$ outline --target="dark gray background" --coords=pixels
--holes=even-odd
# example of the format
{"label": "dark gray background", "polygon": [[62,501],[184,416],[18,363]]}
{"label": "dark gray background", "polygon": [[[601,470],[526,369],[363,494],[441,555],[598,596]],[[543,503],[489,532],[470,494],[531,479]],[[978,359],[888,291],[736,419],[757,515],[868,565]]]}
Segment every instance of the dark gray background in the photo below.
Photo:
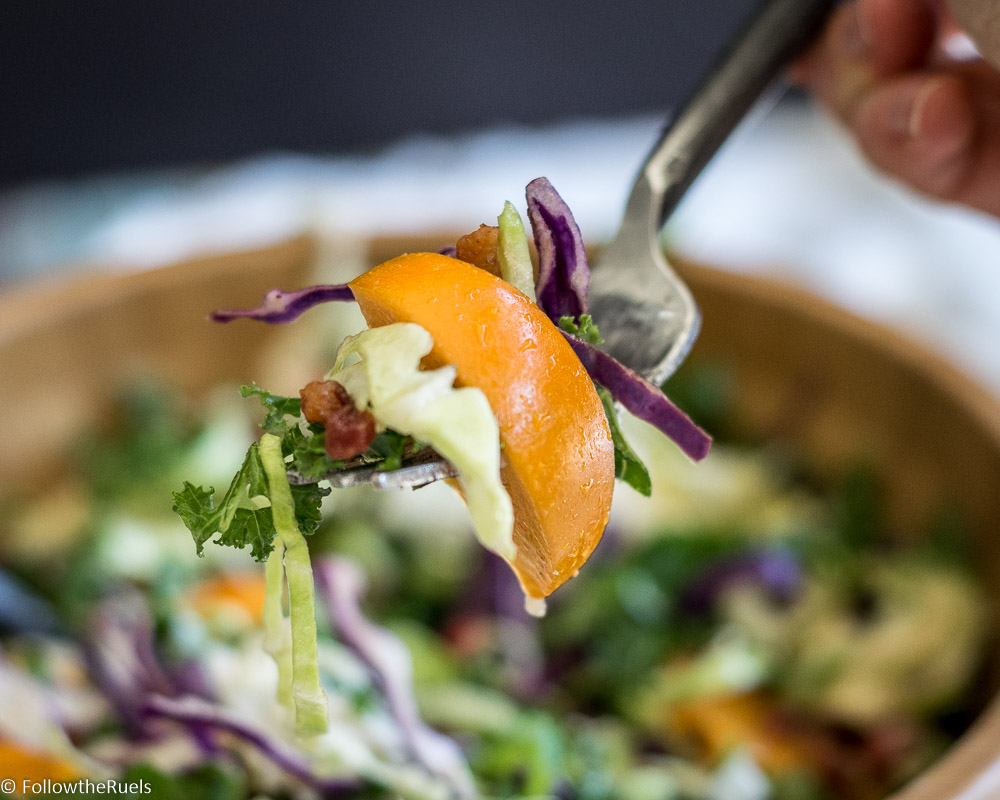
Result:
{"label": "dark gray background", "polygon": [[507,0],[487,4],[445,0],[435,3],[345,3],[320,0],[166,0],[154,4],[140,0],[6,0],[0,14],[0,186],[49,176],[68,177],[101,171],[212,162],[276,150],[324,153],[368,150],[415,131],[450,133],[502,122],[543,123],[569,117],[602,117],[670,109],[689,93],[755,4],[755,0],[662,0],[658,2],[538,2]]}

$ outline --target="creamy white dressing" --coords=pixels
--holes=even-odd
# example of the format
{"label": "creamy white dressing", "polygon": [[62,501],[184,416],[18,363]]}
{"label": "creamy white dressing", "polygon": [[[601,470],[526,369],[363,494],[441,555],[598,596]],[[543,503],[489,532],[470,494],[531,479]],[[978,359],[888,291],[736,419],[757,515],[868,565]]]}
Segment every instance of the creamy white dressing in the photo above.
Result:
{"label": "creamy white dressing", "polygon": [[544,617],[547,611],[547,606],[546,599],[544,598],[525,595],[525,609],[528,614],[534,617],[539,618]]}

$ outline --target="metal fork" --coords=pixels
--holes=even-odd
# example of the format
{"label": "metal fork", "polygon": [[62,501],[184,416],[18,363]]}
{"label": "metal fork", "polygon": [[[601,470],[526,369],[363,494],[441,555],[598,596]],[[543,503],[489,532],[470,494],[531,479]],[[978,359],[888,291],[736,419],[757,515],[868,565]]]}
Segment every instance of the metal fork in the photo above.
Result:
{"label": "metal fork", "polygon": [[[761,3],[727,52],[670,122],[643,165],[631,191],[619,231],[591,271],[590,310],[605,340],[602,349],[652,382],[660,384],[676,370],[690,350],[700,329],[700,314],[691,293],[664,258],[659,235],[663,224],[679,203],[683,195],[736,126],[758,102],[789,63],[816,34],[837,0],[771,0]],[[381,471],[377,464],[358,459],[325,477],[335,488],[370,483],[379,488],[413,488],[456,475],[452,467],[429,449],[406,455],[401,469]],[[299,477],[290,472],[293,483]]]}

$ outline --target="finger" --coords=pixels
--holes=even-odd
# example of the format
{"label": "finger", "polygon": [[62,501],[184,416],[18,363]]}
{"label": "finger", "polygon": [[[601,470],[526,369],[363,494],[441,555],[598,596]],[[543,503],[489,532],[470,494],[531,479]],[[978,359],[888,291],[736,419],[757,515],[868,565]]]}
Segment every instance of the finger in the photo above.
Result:
{"label": "finger", "polygon": [[859,105],[852,126],[860,146],[874,165],[898,177],[917,189],[939,199],[966,204],[993,214],[1000,213],[1000,76],[974,68],[904,76],[889,81],[871,92]]}
{"label": "finger", "polygon": [[868,43],[868,60],[875,77],[882,77],[922,66],[927,60],[936,37],[937,15],[930,0],[858,0],[857,17],[863,39]]}
{"label": "finger", "polygon": [[935,33],[935,14],[924,0],[856,0],[836,10],[818,44],[792,68],[790,77],[797,82],[806,85],[841,119],[848,120],[860,100],[879,80],[889,75],[922,66],[928,57]]}
{"label": "finger", "polygon": [[860,6],[857,1],[840,8],[833,16],[822,38],[808,59],[804,77],[806,85],[834,114],[842,119],[848,118],[859,99],[875,80],[868,58],[872,45],[868,29],[860,15]]}

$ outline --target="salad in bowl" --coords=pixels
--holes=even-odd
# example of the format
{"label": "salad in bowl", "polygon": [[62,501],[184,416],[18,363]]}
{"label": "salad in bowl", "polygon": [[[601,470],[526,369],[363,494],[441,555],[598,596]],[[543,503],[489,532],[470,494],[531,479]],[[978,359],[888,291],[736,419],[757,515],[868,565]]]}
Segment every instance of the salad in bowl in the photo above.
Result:
{"label": "salad in bowl", "polygon": [[[164,798],[589,798],[719,800],[882,798],[934,761],[969,719],[990,630],[981,587],[944,532],[921,547],[894,548],[881,536],[879,476],[861,464],[833,487],[819,485],[785,452],[728,438],[727,394],[708,364],[687,369],[669,388],[685,415],[659,390],[603,355],[586,309],[586,255],[571,215],[546,181],[528,186],[528,212],[538,254],[537,282],[524,228],[512,207],[444,253],[411,254],[390,260],[349,283],[270,293],[258,309],[215,312],[215,318],[290,322],[319,302],[357,300],[372,328],[349,339],[296,398],[256,386],[225,387],[195,409],[166,387],[142,386],[124,395],[117,430],[93,435],[79,450],[78,469],[59,476],[35,498],[7,498],[0,650],[0,775],[12,796],[54,796],[88,781]],[[401,494],[364,487],[329,490],[328,477],[357,463],[388,470],[430,449],[453,465],[455,479]],[[692,417],[719,437],[709,456],[709,439]]]}

